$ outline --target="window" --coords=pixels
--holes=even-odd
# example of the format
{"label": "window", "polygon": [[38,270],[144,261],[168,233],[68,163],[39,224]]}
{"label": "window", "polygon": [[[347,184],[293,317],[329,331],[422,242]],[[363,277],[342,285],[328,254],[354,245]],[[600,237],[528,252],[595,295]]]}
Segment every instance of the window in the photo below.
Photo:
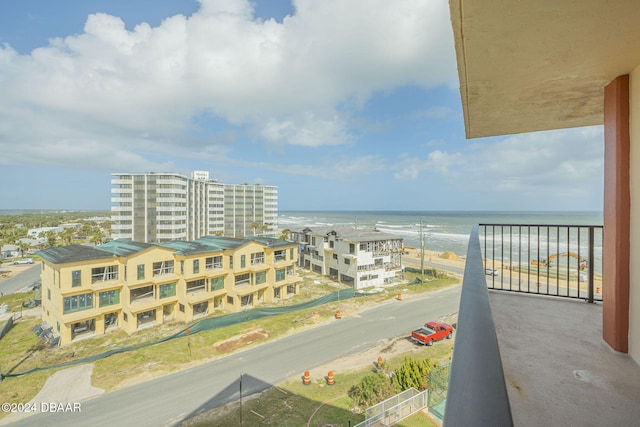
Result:
{"label": "window", "polygon": [[257,272],[255,275],[255,284],[258,285],[266,282],[266,272],[264,271],[262,272]]}
{"label": "window", "polygon": [[51,300],[51,289],[47,289],[47,292],[48,300]]}
{"label": "window", "polygon": [[147,301],[155,298],[155,290],[153,285],[149,285],[141,287],[138,288],[130,289],[130,299],[131,303],[142,301]]}
{"label": "window", "polygon": [[233,305],[234,303],[234,301],[233,297],[229,296],[227,296],[227,304],[229,304]]}
{"label": "window", "polygon": [[245,255],[241,255],[240,262],[240,268],[245,268],[246,266],[246,257]]}
{"label": "window", "polygon": [[217,268],[222,268],[222,256],[217,256],[213,257],[207,257],[205,260],[205,270],[209,270]]}
{"label": "window", "polygon": [[205,279],[197,279],[199,280],[190,281],[186,283],[186,288],[187,293],[191,293],[205,291],[206,289],[206,284]]}
{"label": "window", "polygon": [[274,288],[274,298],[280,298],[280,293],[281,289],[279,288]]}
{"label": "window", "polygon": [[332,257],[334,260],[338,260],[338,256],[337,254],[333,254]]}
{"label": "window", "polygon": [[118,278],[118,265],[112,265],[112,266],[92,268],[92,275],[91,282],[92,284],[98,282],[104,281],[115,280]]}
{"label": "window", "polygon": [[276,270],[276,279],[275,277],[276,282],[279,281],[281,281],[285,279],[285,269],[278,269],[280,270]]}
{"label": "window", "polygon": [[282,261],[286,260],[286,250],[279,250],[274,252],[274,262]]}
{"label": "window", "polygon": [[242,296],[241,299],[241,305],[242,307],[251,306],[252,304],[252,295],[248,295],[246,296]]}
{"label": "window", "polygon": [[119,301],[120,291],[116,289],[116,290],[107,291],[99,293],[99,307],[109,306],[110,305],[119,304],[120,300]]}
{"label": "window", "polygon": [[233,256],[229,256],[229,259],[230,269],[233,269]]}
{"label": "window", "polygon": [[[291,261],[292,260],[294,259],[294,249],[292,248],[290,248],[290,253],[289,257]],[[330,243],[333,244],[333,242]]]}
{"label": "window", "polygon": [[93,293],[88,293],[67,297],[65,297],[63,303],[63,313],[65,314],[94,308],[93,307]]}
{"label": "window", "polygon": [[355,244],[349,244],[349,252],[350,254],[354,254],[355,252]]}
{"label": "window", "polygon": [[295,294],[296,292],[296,285],[294,284],[287,286],[287,294]]}
{"label": "window", "polygon": [[165,274],[169,274],[174,272],[174,263],[173,259],[168,261],[154,262],[153,265],[153,275],[154,277]]}
{"label": "window", "polygon": [[262,264],[264,263],[264,252],[260,252],[258,253],[252,253],[251,256],[251,265]]}
{"label": "window", "polygon": [[72,272],[72,287],[77,287],[81,286],[81,271],[79,270],[75,270],[73,271]]}
{"label": "window", "polygon": [[193,260],[193,274],[198,274],[199,272],[199,260],[197,259],[195,260]]}
{"label": "window", "polygon": [[348,258],[344,258],[344,264],[350,265],[350,260]]}
{"label": "window", "polygon": [[235,286],[245,286],[250,284],[250,275],[251,274],[247,273],[246,274],[242,274],[238,275],[235,276]]}
{"label": "window", "polygon": [[210,290],[213,291],[219,290],[224,288],[224,276],[218,276],[220,277],[215,277],[210,279]]}
{"label": "window", "polygon": [[145,276],[145,266],[144,264],[140,264],[138,265],[137,266],[137,280],[144,280]]}
{"label": "window", "polygon": [[176,284],[174,283],[170,283],[168,284],[163,284],[159,286],[159,298],[161,299],[171,297],[176,295]]}

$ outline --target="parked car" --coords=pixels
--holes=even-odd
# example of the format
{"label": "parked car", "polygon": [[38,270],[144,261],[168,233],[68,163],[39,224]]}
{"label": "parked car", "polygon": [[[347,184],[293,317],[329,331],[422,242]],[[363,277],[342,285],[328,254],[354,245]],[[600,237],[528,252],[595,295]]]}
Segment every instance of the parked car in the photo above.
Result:
{"label": "parked car", "polygon": [[33,264],[34,262],[35,261],[31,258],[28,258],[20,260],[16,260],[12,263],[15,265],[24,264]]}
{"label": "parked car", "polygon": [[431,346],[434,341],[438,341],[444,339],[452,339],[453,328],[449,324],[434,322],[427,322],[425,325],[411,332],[411,338],[415,343]]}
{"label": "parked car", "polygon": [[486,268],[485,270],[485,274],[488,275],[498,276],[499,275],[499,271],[496,269],[490,268]]}

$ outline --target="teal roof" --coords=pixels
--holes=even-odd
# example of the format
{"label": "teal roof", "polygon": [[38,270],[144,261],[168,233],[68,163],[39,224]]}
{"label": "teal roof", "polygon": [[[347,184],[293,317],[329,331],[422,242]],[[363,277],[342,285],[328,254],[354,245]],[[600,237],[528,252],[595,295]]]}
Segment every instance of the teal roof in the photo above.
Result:
{"label": "teal roof", "polygon": [[138,242],[126,239],[118,239],[106,243],[98,247],[98,249],[108,251],[113,254],[117,256],[128,256],[137,253],[150,247],[154,246],[153,244]]}
{"label": "teal roof", "polygon": [[58,247],[53,247],[38,251],[37,254],[46,260],[56,264],[92,260],[103,259],[116,256],[113,253],[89,246],[75,244],[73,245]]}
{"label": "teal roof", "polygon": [[262,237],[238,238],[215,236],[205,236],[193,241],[174,241],[159,243],[146,243],[123,239],[114,240],[97,247],[93,247],[81,245],[73,245],[58,247],[52,247],[37,252],[46,260],[58,264],[115,257],[127,257],[152,247],[160,247],[169,249],[177,254],[185,256],[204,253],[216,252],[235,249],[248,243],[254,241],[270,248],[296,245],[292,242],[278,239]]}

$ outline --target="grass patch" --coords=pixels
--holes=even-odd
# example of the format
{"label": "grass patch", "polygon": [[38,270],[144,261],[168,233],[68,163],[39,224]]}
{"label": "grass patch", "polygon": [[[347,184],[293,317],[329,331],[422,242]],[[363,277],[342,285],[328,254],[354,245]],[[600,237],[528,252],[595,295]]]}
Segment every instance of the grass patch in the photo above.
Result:
{"label": "grass patch", "polygon": [[10,294],[0,297],[0,305],[7,304],[9,312],[20,312],[21,309],[26,309],[26,307],[23,308],[23,303],[27,303],[31,299],[35,299],[36,291],[27,292]]}
{"label": "grass patch", "polygon": [[[326,385],[324,378],[312,376],[312,384],[305,387],[300,379],[293,379],[268,390],[256,397],[243,401],[242,412],[243,426],[254,427],[267,425],[282,426],[304,426],[311,418],[311,426],[343,426],[354,425],[366,419],[364,414],[354,408],[354,404],[348,393],[350,388],[372,372],[371,367],[348,372],[335,374],[335,385],[331,386]],[[213,425],[239,425],[240,407],[238,401],[223,407],[206,412],[182,423],[181,427],[201,427]],[[418,355],[412,355],[413,358],[424,358],[428,357],[445,362],[450,362],[453,346],[451,341],[446,341],[429,348],[423,347]],[[396,425],[406,427],[437,426],[428,416],[418,413]],[[388,370],[394,370],[402,364],[405,356],[399,354],[385,362]]]}
{"label": "grass patch", "polygon": [[429,416],[421,412],[418,412],[413,415],[399,422],[394,426],[401,427],[439,427],[439,424],[435,423]]}

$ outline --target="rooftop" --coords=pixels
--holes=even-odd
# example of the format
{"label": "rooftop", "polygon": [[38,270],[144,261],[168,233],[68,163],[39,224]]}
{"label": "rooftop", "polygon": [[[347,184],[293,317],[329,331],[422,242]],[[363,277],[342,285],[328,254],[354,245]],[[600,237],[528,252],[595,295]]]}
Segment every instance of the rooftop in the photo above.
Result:
{"label": "rooftop", "polygon": [[397,240],[402,239],[402,237],[380,231],[373,228],[356,228],[348,226],[338,226],[332,227],[306,227],[300,231],[303,232],[307,231],[316,236],[324,236],[335,233],[338,239],[354,242],[361,242],[381,240]]}
{"label": "rooftop", "polygon": [[175,241],[159,243],[146,243],[123,239],[114,240],[97,247],[81,245],[73,245],[58,247],[52,247],[37,252],[47,261],[57,264],[117,257],[127,257],[152,247],[160,247],[172,250],[176,254],[187,256],[204,253],[217,252],[229,249],[235,249],[253,241],[263,245],[268,248],[289,247],[296,244],[289,241],[265,237],[256,236],[243,238],[237,238],[213,236],[205,236],[193,241]]}

